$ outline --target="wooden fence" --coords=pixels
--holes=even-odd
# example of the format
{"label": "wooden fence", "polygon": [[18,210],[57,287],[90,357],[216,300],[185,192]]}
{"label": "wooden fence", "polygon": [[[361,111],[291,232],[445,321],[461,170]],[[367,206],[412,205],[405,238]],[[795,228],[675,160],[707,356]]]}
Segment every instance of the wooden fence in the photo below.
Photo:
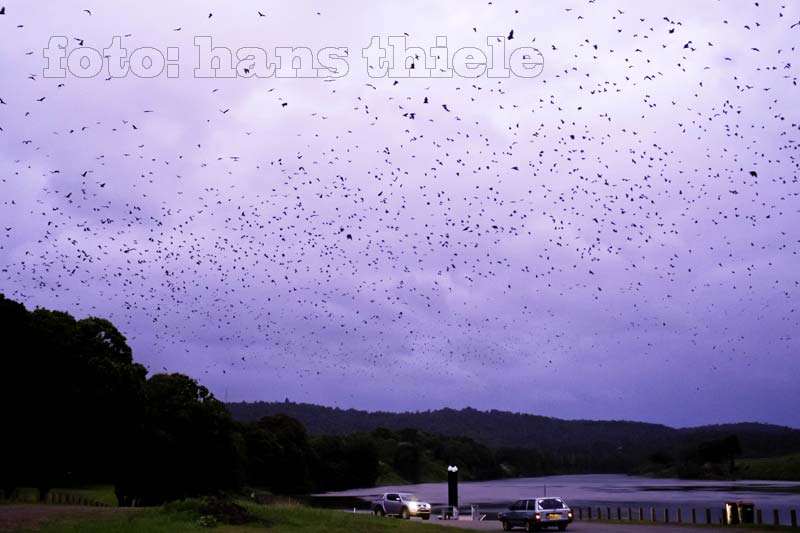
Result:
{"label": "wooden fence", "polygon": [[85,506],[104,507],[109,507],[110,505],[106,503],[93,500],[71,493],[63,493],[55,491],[49,491],[46,502],[50,504],[69,505]]}

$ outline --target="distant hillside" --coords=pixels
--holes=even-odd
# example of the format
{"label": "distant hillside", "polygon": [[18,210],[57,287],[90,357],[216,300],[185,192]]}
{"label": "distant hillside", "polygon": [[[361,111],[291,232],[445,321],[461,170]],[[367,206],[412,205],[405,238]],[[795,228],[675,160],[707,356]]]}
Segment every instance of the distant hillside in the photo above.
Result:
{"label": "distant hillside", "polygon": [[382,427],[395,430],[413,428],[440,435],[468,437],[495,448],[525,448],[566,453],[591,449],[596,453],[600,451],[628,456],[628,460],[639,462],[657,450],[673,450],[730,435],[737,435],[741,444],[742,455],[746,457],[762,457],[800,452],[800,430],[765,424],[745,423],[677,429],[662,425],[641,422],[569,420],[501,411],[480,411],[469,408],[459,410],[445,409],[431,411],[395,413],[387,412],[370,412],[291,402],[228,403],[233,416],[240,421],[253,421],[267,415],[283,413],[301,421],[312,435],[342,435],[358,432],[366,432]]}

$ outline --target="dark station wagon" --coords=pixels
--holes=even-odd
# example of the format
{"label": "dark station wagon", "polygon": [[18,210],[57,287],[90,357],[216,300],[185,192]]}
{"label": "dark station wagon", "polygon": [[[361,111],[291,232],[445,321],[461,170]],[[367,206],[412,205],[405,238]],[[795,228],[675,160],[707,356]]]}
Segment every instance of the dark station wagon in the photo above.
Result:
{"label": "dark station wagon", "polygon": [[536,531],[548,527],[557,527],[559,531],[564,531],[573,520],[573,513],[562,499],[557,497],[524,498],[513,503],[506,512],[498,513],[498,518],[501,522],[504,530],[509,531],[515,527],[523,527],[530,531]]}

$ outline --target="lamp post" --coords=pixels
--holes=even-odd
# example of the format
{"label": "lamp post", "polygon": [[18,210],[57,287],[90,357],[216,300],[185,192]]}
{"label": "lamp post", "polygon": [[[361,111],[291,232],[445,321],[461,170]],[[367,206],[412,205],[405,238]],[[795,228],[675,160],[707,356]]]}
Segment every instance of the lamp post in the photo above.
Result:
{"label": "lamp post", "polygon": [[453,518],[458,519],[458,466],[448,466],[448,505],[452,508]]}

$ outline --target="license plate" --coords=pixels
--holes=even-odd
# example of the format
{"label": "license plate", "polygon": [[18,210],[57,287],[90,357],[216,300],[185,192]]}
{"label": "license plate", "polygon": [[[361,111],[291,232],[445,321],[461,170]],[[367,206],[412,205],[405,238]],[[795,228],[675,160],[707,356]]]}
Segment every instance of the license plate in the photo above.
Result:
{"label": "license plate", "polygon": [[557,519],[561,518],[561,515],[557,513],[551,513],[550,515],[549,513],[549,518],[552,519]]}

